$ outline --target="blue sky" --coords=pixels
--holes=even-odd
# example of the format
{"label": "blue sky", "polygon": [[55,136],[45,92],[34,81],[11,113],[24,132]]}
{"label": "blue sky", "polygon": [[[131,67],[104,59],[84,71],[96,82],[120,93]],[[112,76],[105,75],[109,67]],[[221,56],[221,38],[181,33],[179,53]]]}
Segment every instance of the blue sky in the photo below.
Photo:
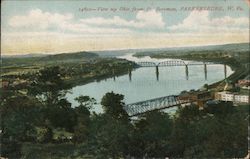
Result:
{"label": "blue sky", "polygon": [[[2,1],[1,15],[2,21],[1,25],[2,33],[2,43],[1,52],[4,54],[46,53],[70,52],[84,50],[103,50],[116,49],[139,48],[150,48],[165,47],[188,46],[207,45],[229,43],[249,42],[249,9],[248,0],[184,0],[180,1],[172,0],[145,0],[131,0],[107,1],[97,0],[67,1],[59,0],[49,1],[21,0],[17,1],[9,0]],[[197,10],[197,8],[190,11],[190,7],[210,7],[210,9]],[[220,10],[213,10],[216,6]],[[86,11],[86,9],[94,9],[91,11]],[[125,12],[124,8],[128,9]]]}

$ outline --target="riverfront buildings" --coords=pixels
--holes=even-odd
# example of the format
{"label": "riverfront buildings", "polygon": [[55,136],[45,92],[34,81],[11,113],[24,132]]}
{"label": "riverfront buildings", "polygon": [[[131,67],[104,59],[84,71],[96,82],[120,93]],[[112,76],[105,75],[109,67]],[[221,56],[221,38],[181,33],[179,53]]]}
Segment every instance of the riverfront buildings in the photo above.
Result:
{"label": "riverfront buildings", "polygon": [[249,100],[249,95],[243,95],[235,93],[224,91],[222,92],[216,92],[215,94],[215,98],[216,100],[225,101],[231,101],[236,104],[243,103],[249,103],[250,99]]}
{"label": "riverfront buildings", "polygon": [[197,104],[199,107],[203,107],[204,105],[207,101],[212,99],[211,92],[209,91],[193,91],[189,92],[185,92],[180,94],[179,97],[180,100],[188,100],[192,101],[192,102]]}
{"label": "riverfront buildings", "polygon": [[237,85],[241,88],[243,89],[247,89],[250,90],[250,75],[249,75],[243,79],[239,80],[238,81]]}

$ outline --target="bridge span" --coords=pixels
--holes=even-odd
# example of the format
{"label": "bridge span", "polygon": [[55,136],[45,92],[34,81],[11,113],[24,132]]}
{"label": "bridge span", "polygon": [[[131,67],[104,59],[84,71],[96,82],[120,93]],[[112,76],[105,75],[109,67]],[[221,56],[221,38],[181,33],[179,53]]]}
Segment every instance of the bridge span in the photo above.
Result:
{"label": "bridge span", "polygon": [[179,97],[175,95],[171,95],[169,96],[161,97],[148,100],[134,103],[130,104],[124,106],[124,110],[127,112],[130,117],[137,116],[141,114],[143,114],[147,112],[158,110],[160,110],[173,107],[178,106],[181,104],[189,103],[192,101],[188,99],[184,100],[179,99]]}
{"label": "bridge span", "polygon": [[[184,66],[186,75],[186,78],[188,81],[189,77],[189,66],[192,66],[203,65],[204,68],[205,80],[207,80],[207,65],[215,65],[220,63],[208,62],[190,61],[184,62],[186,61],[180,60],[167,60],[169,61],[165,61],[157,63],[153,62],[149,62],[145,61],[146,62],[137,62],[136,64],[140,67],[155,67],[156,69],[156,76],[157,82],[159,79],[159,67],[179,66]],[[227,71],[225,63],[224,65],[224,69],[225,79],[227,76]]]}
{"label": "bridge span", "polygon": [[141,67],[158,67],[173,66],[184,66],[199,65],[213,65],[218,63],[207,62],[191,61],[186,62],[181,60],[168,60],[170,61],[166,61],[160,62],[159,63],[144,61],[146,62],[136,62],[138,63],[135,63]]}

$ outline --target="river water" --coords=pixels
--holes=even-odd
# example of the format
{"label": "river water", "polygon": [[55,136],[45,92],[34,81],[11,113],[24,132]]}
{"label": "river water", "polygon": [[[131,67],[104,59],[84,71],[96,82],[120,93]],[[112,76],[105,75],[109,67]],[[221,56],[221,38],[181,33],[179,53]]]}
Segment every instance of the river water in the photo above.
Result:
{"label": "river water", "polygon": [[[113,78],[111,78],[78,86],[72,88],[71,92],[66,95],[67,99],[71,102],[73,107],[77,106],[79,104],[73,99],[81,95],[86,95],[95,98],[97,102],[93,109],[97,114],[103,111],[99,103],[104,94],[112,91],[124,95],[124,102],[127,104],[150,99],[165,96],[172,95],[176,95],[185,90],[197,89],[201,88],[205,84],[211,84],[215,82],[219,81],[225,78],[224,69],[224,65],[218,64],[213,65],[207,65],[207,78],[205,78],[204,66],[200,65],[188,66],[188,77],[186,74],[185,66],[159,67],[159,73],[157,79],[156,68],[154,67],[141,67],[132,71],[130,76],[128,74]],[[123,58],[131,61],[140,62],[140,61],[155,62],[157,63],[172,59],[156,59],[148,57],[138,58],[132,56],[132,54],[128,54],[117,58]],[[227,76],[233,73],[230,67],[227,66],[226,72]]]}

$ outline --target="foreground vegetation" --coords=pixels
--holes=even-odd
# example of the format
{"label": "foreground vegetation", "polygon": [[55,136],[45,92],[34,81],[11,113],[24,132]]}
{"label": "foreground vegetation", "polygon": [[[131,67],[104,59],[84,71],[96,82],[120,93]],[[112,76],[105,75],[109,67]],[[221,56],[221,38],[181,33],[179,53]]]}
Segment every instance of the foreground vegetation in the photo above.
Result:
{"label": "foreground vegetation", "polygon": [[50,158],[128,158],[132,157],[143,158],[141,157],[151,158],[155,157],[160,158],[166,157],[183,158],[212,158],[216,157],[223,158],[245,157],[247,153],[247,131],[249,106],[241,107],[235,107],[229,102],[209,105],[200,111],[195,105],[189,107],[179,108],[175,116],[171,117],[166,113],[162,112],[153,112],[142,115],[135,120],[131,120],[123,109],[124,104],[123,100],[124,96],[110,92],[105,95],[102,99],[101,104],[104,110],[103,114],[97,114],[91,110],[95,102],[93,98],[86,96],[79,96],[76,100],[80,103],[78,107],[73,108],[64,96],[69,85],[64,81],[64,77],[59,67],[51,67],[40,70],[36,75],[34,82],[27,87],[27,94],[23,94],[18,91],[8,90],[4,90],[1,102],[1,126],[2,130],[1,137],[1,156],[11,158],[43,159]]}

